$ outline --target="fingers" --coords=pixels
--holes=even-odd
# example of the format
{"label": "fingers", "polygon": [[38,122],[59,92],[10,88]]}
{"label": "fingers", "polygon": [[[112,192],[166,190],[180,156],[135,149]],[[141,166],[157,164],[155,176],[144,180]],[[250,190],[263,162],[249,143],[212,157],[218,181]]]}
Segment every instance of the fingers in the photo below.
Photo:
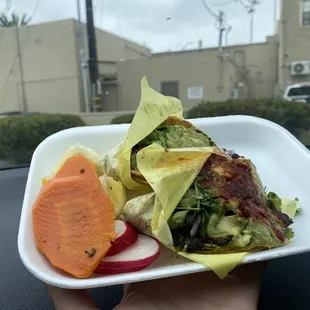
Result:
{"label": "fingers", "polygon": [[71,290],[63,289],[51,286],[47,286],[49,295],[53,303],[56,310],[99,310],[94,303],[93,303],[88,295],[87,291],[83,290]]}
{"label": "fingers", "polygon": [[240,279],[243,282],[249,284],[247,285],[252,284],[258,286],[260,285],[261,279],[263,275],[268,262],[267,261],[265,262],[261,262],[243,265],[239,266],[234,270],[230,273],[228,277],[236,278]]}
{"label": "fingers", "polygon": [[200,309],[220,309],[227,300],[227,307],[233,307],[240,309],[256,309],[258,298],[261,278],[265,264],[258,263],[249,265],[240,266],[226,278],[222,280],[211,271],[200,273],[150,281],[135,283],[125,287],[124,292],[124,297],[121,304],[116,308],[117,310],[146,309],[158,309],[160,304],[164,310],[168,303],[170,304],[170,309],[184,308],[185,309],[191,308]]}

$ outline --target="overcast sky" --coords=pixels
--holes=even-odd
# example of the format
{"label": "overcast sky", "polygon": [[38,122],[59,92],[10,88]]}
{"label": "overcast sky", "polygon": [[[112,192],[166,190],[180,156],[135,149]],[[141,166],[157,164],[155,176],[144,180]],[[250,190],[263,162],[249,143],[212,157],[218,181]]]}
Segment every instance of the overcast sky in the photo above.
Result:
{"label": "overcast sky", "polygon": [[[216,46],[218,41],[218,32],[216,20],[204,7],[201,0],[93,0],[96,26],[141,44],[145,44],[155,52],[171,50],[192,49],[197,47],[199,39],[203,40],[203,47]],[[39,23],[76,17],[76,0],[12,0],[11,9],[21,14],[25,12],[34,17],[31,23]],[[249,15],[238,0],[204,0],[216,14],[220,10],[224,10],[227,23],[233,27],[227,38],[229,44],[249,43],[250,33],[250,20]],[[260,0],[260,4],[256,6],[254,34],[254,42],[263,42],[266,36],[274,34],[274,0]],[[4,11],[6,7],[6,0],[0,0],[0,11]],[[81,0],[81,5],[83,17],[85,16],[85,0]],[[245,3],[251,0],[241,0]]]}

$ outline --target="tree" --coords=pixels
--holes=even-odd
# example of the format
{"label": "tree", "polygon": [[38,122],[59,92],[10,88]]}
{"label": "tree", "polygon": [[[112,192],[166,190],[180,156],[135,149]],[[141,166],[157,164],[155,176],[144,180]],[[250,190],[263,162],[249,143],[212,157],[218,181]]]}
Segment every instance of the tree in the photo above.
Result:
{"label": "tree", "polygon": [[6,15],[7,14],[2,13],[0,16],[0,28],[6,28],[10,27],[28,25],[31,20],[31,18],[26,15],[28,14],[23,14],[21,17],[14,13],[12,13],[11,18]]}

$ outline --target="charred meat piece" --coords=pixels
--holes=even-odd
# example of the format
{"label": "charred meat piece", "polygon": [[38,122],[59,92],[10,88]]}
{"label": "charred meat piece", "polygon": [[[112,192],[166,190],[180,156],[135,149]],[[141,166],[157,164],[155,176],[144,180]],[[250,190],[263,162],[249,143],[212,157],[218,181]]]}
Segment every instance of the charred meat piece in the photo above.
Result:
{"label": "charred meat piece", "polygon": [[201,187],[208,189],[213,188],[225,209],[230,210],[242,218],[250,219],[256,222],[260,222],[269,226],[274,232],[277,237],[281,242],[285,241],[285,236],[284,231],[289,222],[285,215],[279,212],[280,214],[268,208],[268,201],[260,180],[257,174],[254,166],[249,160],[241,158],[237,158],[233,160],[214,154],[212,154],[198,175],[197,180]]}

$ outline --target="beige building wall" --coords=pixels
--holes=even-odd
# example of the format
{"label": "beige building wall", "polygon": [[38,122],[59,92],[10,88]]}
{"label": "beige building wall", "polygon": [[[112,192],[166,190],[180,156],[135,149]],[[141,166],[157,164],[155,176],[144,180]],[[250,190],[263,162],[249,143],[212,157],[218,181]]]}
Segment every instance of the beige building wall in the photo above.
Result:
{"label": "beige building wall", "polygon": [[279,24],[279,40],[280,44],[279,53],[279,91],[280,93],[284,91],[287,85],[300,82],[310,81],[310,75],[302,76],[291,76],[291,63],[295,61],[310,61],[310,26],[302,26],[302,18],[303,0],[282,0],[281,17]]}
{"label": "beige building wall", "polygon": [[[74,25],[72,20],[68,20],[60,22],[26,26],[19,28],[19,33],[23,66],[28,112],[76,112],[80,111],[79,100],[79,88],[77,70],[78,61],[75,46],[75,38],[72,34]],[[0,112],[21,110],[22,102],[19,65],[17,55],[17,44],[15,28],[7,28],[5,29],[0,29],[1,42],[0,49],[0,85],[1,89],[0,98]]]}
{"label": "beige building wall", "polygon": [[[81,73],[78,36],[77,29],[77,21],[72,19],[67,20],[20,27],[19,32],[28,112],[45,112],[54,113],[79,112],[85,110]],[[15,28],[0,28],[0,112],[17,111],[22,110],[22,101],[19,65],[17,54],[17,44]],[[97,45],[100,75],[116,74],[116,61],[141,57],[149,57],[151,51],[144,47],[101,30],[97,29]],[[86,59],[88,59],[86,28],[84,24],[84,34]]]}
{"label": "beige building wall", "polygon": [[[119,84],[119,109],[126,110],[131,110],[135,109],[139,103],[140,95],[140,82],[142,77],[146,76],[150,84],[155,90],[161,91],[161,82],[178,81],[179,87],[179,97],[182,102],[185,109],[189,109],[202,100],[209,101],[219,101],[231,98],[232,89],[239,88],[239,97],[245,98],[250,97],[255,98],[270,97],[274,97],[274,91],[277,80],[277,44],[275,40],[271,40],[266,43],[242,46],[234,46],[223,49],[222,57],[218,57],[218,49],[211,49],[155,54],[149,59],[144,59],[130,60],[117,63],[117,76]],[[189,87],[203,87],[204,91],[203,98],[198,100],[189,99],[187,91]]]}

